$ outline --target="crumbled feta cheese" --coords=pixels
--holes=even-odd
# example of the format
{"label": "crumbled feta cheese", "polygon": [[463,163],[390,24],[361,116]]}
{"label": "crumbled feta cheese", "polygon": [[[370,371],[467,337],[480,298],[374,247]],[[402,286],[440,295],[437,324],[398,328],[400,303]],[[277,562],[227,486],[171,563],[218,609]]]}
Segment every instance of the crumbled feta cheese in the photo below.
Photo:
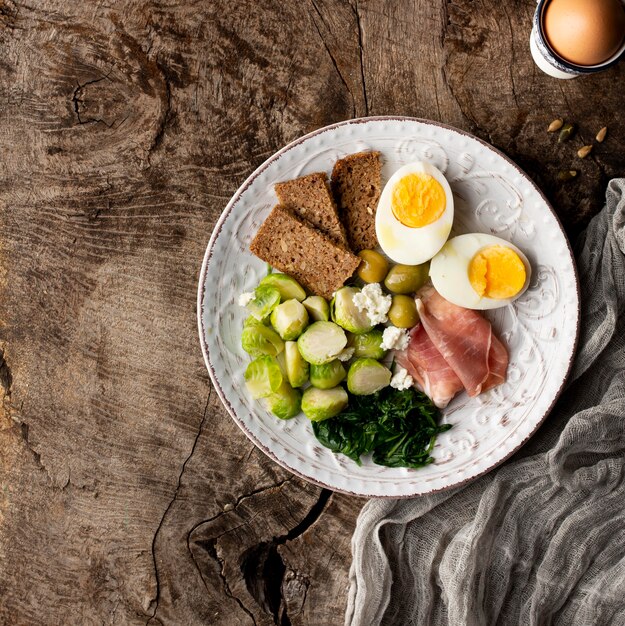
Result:
{"label": "crumbled feta cheese", "polygon": [[408,330],[398,328],[393,326],[391,326],[384,329],[382,340],[380,347],[385,350],[405,350],[408,346],[410,340]]}
{"label": "crumbled feta cheese", "polygon": [[338,354],[336,358],[340,361],[345,362],[352,358],[353,354],[354,354],[355,348],[353,347],[346,347]]}
{"label": "crumbled feta cheese", "polygon": [[407,370],[401,367],[397,367],[393,376],[390,382],[390,386],[398,390],[404,390],[409,388],[413,385],[414,381],[412,377],[408,374]]}
{"label": "crumbled feta cheese", "polygon": [[245,292],[241,294],[240,294],[238,298],[238,305],[244,307],[252,300],[253,300],[255,296],[254,292]]}
{"label": "crumbled feta cheese", "polygon": [[388,295],[384,295],[379,283],[372,283],[364,286],[361,291],[353,296],[353,303],[360,312],[365,311],[372,325],[383,323],[388,320],[387,314],[392,304],[392,297]]}

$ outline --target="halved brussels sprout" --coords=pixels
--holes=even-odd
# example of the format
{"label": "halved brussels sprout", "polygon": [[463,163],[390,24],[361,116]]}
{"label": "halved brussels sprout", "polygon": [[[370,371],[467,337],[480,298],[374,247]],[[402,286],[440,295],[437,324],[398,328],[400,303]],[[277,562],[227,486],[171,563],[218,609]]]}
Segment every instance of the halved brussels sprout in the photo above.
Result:
{"label": "halved brussels sprout", "polygon": [[283,376],[283,380],[287,380],[288,378],[286,363],[286,342],[285,345],[285,349],[279,353],[276,357],[281,371]]}
{"label": "halved brussels sprout", "polygon": [[355,395],[367,395],[372,394],[389,385],[392,375],[391,371],[381,363],[371,358],[362,358],[355,360],[351,365],[347,377],[347,385],[349,392]]}
{"label": "halved brussels sprout", "polygon": [[310,365],[310,379],[311,385],[320,389],[329,389],[335,387],[345,378],[346,372],[342,363],[338,360],[334,360],[328,363],[319,365]]}
{"label": "halved brussels sprout", "polygon": [[260,281],[259,286],[267,286],[272,287],[278,290],[282,301],[284,302],[290,299],[295,299],[301,302],[307,297],[305,291],[302,287],[295,279],[285,274],[271,273]]}
{"label": "halved brussels sprout", "polygon": [[253,357],[257,357],[262,355],[277,356],[284,348],[284,343],[277,333],[271,328],[258,321],[252,315],[248,320],[255,320],[256,324],[246,321],[241,337],[241,344],[243,349]]}
{"label": "halved brussels sprout", "polygon": [[330,306],[332,320],[347,331],[357,334],[369,332],[373,327],[367,314],[366,310],[360,311],[353,302],[353,296],[361,291],[355,287],[341,287],[335,294]]}
{"label": "halved brussels sprout", "polygon": [[297,415],[301,410],[301,405],[302,395],[300,391],[292,388],[285,380],[274,393],[264,398],[267,409],[280,419],[289,419]]}
{"label": "halved brussels sprout", "polygon": [[302,334],[297,341],[299,351],[304,359],[309,363],[319,365],[330,362],[335,359],[345,346],[347,342],[347,338],[342,328],[332,322],[321,321],[312,323]]}
{"label": "halved brussels sprout", "polygon": [[307,310],[310,318],[315,321],[329,321],[330,315],[330,308],[328,302],[321,296],[308,296],[302,303]]}
{"label": "halved brussels sprout", "polygon": [[297,299],[290,299],[277,306],[271,313],[270,320],[273,327],[278,333],[283,340],[296,340],[308,324],[308,314],[304,306]]}
{"label": "halved brussels sprout", "polygon": [[309,365],[302,357],[297,346],[297,343],[293,341],[289,341],[285,343],[285,350],[284,352],[286,364],[286,371],[289,382],[292,387],[300,387],[305,384],[308,379],[309,373]]}
{"label": "halved brussels sprout", "polygon": [[247,367],[245,373],[245,379],[247,388],[254,399],[266,397],[277,391],[283,381],[283,376],[277,360],[275,357],[265,355],[254,359]]}
{"label": "halved brussels sprout", "polygon": [[267,318],[264,320],[257,320],[253,315],[249,315],[244,321],[244,328],[251,326],[268,326],[270,320]]}
{"label": "halved brussels sprout", "polygon": [[348,404],[348,395],[341,385],[331,389],[319,389],[314,387],[310,387],[304,391],[302,398],[301,408],[305,415],[312,421],[320,421],[331,418],[339,414]]}
{"label": "halved brussels sprout", "polygon": [[255,297],[245,306],[255,318],[261,321],[267,318],[273,310],[280,302],[280,293],[276,288],[269,286],[259,286],[254,290]]}
{"label": "halved brussels sprout", "polygon": [[382,349],[381,345],[383,338],[383,331],[375,329],[363,334],[348,334],[348,346],[354,348],[353,356],[357,358],[370,358],[378,360],[382,359],[386,355],[386,350]]}

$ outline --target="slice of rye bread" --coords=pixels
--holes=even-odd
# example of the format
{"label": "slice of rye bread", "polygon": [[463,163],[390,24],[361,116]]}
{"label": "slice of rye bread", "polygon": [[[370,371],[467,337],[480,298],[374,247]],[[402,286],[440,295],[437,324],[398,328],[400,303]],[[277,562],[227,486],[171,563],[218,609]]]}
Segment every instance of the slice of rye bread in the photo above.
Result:
{"label": "slice of rye bread", "polygon": [[352,250],[357,253],[364,249],[375,249],[378,244],[375,228],[375,215],[381,192],[381,166],[380,153],[376,151],[369,151],[350,155],[336,162],[332,171],[331,182],[332,189],[338,206],[339,216],[346,230],[349,244]]}
{"label": "slice of rye bread", "polygon": [[293,211],[296,215],[305,220],[321,231],[336,243],[344,247],[348,245],[345,230],[339,218],[336,205],[329,188],[325,172],[311,174],[273,185],[281,205]]}
{"label": "slice of rye bread", "polygon": [[360,258],[344,248],[336,244],[318,230],[302,220],[289,210],[277,204],[273,209],[260,228],[250,246],[250,251],[273,267],[295,278],[309,291],[329,299],[353,274],[360,262]]}

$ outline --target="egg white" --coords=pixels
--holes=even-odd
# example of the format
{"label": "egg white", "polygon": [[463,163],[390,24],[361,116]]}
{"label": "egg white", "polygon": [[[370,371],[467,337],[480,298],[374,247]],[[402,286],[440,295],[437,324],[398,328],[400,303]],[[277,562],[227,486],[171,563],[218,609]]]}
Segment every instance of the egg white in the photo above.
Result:
{"label": "egg white", "polygon": [[[430,262],[430,277],[434,286],[440,295],[452,303],[465,308],[483,310],[498,308],[506,305],[518,298],[527,290],[531,276],[531,267],[527,258],[515,245],[495,236],[481,233],[472,233],[458,236],[448,240],[442,248]],[[469,267],[471,260],[481,249],[493,245],[498,245],[509,248],[518,254],[525,266],[526,278],[524,285],[520,291],[512,298],[500,299],[481,297],[473,288],[469,279]]]}
{"label": "egg white", "polygon": [[[441,248],[449,236],[454,218],[454,204],[451,189],[442,172],[427,162],[415,162],[406,165],[397,170],[391,177],[382,191],[376,214],[376,233],[380,246],[386,255],[395,262],[407,265],[418,265],[430,260]],[[430,175],[441,185],[445,193],[446,206],[443,213],[438,220],[426,226],[419,228],[414,228],[406,226],[399,221],[393,213],[391,203],[394,188],[401,178],[412,173]]]}

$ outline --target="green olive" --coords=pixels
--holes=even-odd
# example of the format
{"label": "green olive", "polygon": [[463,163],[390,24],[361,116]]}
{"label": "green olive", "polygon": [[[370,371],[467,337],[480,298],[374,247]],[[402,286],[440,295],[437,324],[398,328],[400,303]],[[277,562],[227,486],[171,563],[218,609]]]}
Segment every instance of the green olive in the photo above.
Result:
{"label": "green olive", "polygon": [[388,316],[393,325],[399,328],[412,328],[418,323],[419,317],[414,298],[406,295],[394,295],[392,299],[392,304],[388,312]]}
{"label": "green olive", "polygon": [[429,262],[424,264],[412,266],[399,264],[392,267],[388,273],[384,282],[385,287],[391,292],[397,294],[407,294],[414,293],[424,285],[428,278],[429,268]]}
{"label": "green olive", "polygon": [[381,254],[373,250],[362,250],[357,255],[362,259],[358,269],[357,274],[365,283],[378,283],[383,281],[387,274],[388,270],[388,262]]}

